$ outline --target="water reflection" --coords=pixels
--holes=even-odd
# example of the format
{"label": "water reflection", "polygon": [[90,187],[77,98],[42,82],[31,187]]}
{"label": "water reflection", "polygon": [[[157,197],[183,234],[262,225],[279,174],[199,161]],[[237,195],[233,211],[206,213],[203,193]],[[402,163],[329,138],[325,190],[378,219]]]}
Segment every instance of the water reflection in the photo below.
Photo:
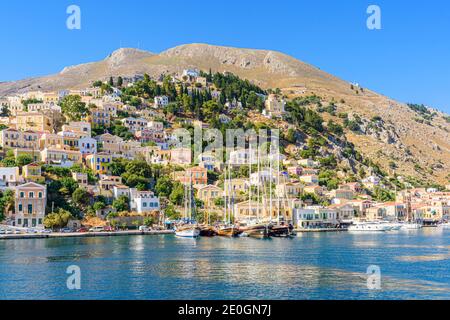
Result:
{"label": "water reflection", "polygon": [[[0,273],[0,298],[33,299],[218,299],[389,299],[450,298],[450,277],[447,272],[450,266],[450,234],[437,232],[430,237],[429,230],[412,234],[406,233],[396,233],[351,235],[346,233],[306,234],[294,239],[274,239],[267,241],[253,239],[203,238],[198,240],[182,239],[171,236],[149,236],[98,238],[25,240],[0,243],[0,268],[8,273]],[[71,263],[81,266],[83,277],[82,291],[70,293],[65,287],[66,275],[65,270]],[[382,272],[382,291],[368,291],[365,270],[372,264],[380,265]]]}

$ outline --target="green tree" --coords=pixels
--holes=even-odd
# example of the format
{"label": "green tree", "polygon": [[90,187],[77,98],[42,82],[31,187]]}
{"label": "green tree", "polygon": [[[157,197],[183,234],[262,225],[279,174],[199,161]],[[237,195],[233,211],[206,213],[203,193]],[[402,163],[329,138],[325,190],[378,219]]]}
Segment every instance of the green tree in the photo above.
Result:
{"label": "green tree", "polygon": [[82,208],[84,208],[89,204],[90,198],[89,193],[83,188],[78,188],[73,192],[72,197],[72,199],[74,203]]}
{"label": "green tree", "polygon": [[184,187],[181,183],[177,182],[176,182],[171,193],[169,197],[169,199],[173,204],[178,205],[182,205],[184,198]]}
{"label": "green tree", "polygon": [[285,140],[288,142],[293,144],[296,143],[296,133],[294,129],[293,128],[289,128],[285,136]]}
{"label": "green tree", "polygon": [[146,217],[143,222],[144,225],[148,227],[151,227],[155,222],[154,218],[152,217]]}
{"label": "green tree", "polygon": [[173,206],[174,205],[168,205],[165,210],[165,213],[166,217],[172,220],[179,220],[181,218],[181,214],[177,211],[175,209]]}
{"label": "green tree", "polygon": [[77,181],[76,182],[73,178],[65,177],[60,180],[61,186],[60,190],[58,191],[65,195],[69,195],[73,194],[78,187],[79,187]]}
{"label": "green tree", "polygon": [[130,199],[126,196],[122,195],[117,199],[113,201],[112,207],[118,211],[116,212],[121,212],[130,211],[129,200]]}
{"label": "green tree", "polygon": [[394,201],[395,199],[395,194],[391,192],[388,190],[378,187],[376,187],[373,195],[374,199],[380,202],[385,202]]}
{"label": "green tree", "polygon": [[172,178],[171,180],[170,177],[166,176],[161,176],[157,181],[155,188],[156,194],[161,197],[169,197],[172,192],[173,186]]}
{"label": "green tree", "polygon": [[213,100],[210,100],[203,104],[202,113],[203,111],[203,116],[206,121],[210,120],[221,111],[221,108],[217,101]]}
{"label": "green tree", "polygon": [[68,211],[60,208],[58,212],[52,213],[48,215],[44,218],[44,223],[45,227],[53,230],[66,227],[69,221],[73,218],[72,214]]}
{"label": "green tree", "polygon": [[8,107],[6,106],[2,106],[1,109],[0,117],[8,117],[12,114],[11,113]]}
{"label": "green tree", "polygon": [[117,85],[119,88],[123,86],[123,78],[120,76],[119,76],[117,81]]}
{"label": "green tree", "polygon": [[79,121],[83,118],[87,116],[88,112],[88,108],[86,107],[86,103],[85,103],[81,101],[81,97],[78,95],[69,95],[65,97],[64,97],[61,102],[61,110],[63,114],[67,117],[69,121]]}
{"label": "green tree", "polygon": [[106,208],[106,204],[103,202],[98,201],[93,204],[93,208],[95,211],[104,210],[102,209]]}
{"label": "green tree", "polygon": [[14,191],[9,189],[5,190],[7,191],[1,192],[0,193],[0,222],[4,220],[5,216],[5,212],[6,213],[14,209],[15,200],[14,197]]}

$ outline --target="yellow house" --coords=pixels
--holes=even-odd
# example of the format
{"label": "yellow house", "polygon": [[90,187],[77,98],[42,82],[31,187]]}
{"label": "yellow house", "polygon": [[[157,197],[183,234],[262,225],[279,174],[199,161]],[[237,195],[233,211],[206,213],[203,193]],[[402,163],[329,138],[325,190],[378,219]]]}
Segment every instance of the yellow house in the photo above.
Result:
{"label": "yellow house", "polygon": [[220,188],[216,186],[212,185],[208,185],[198,189],[197,194],[197,198],[203,201],[205,206],[205,208],[210,209],[215,207],[215,200],[222,197],[223,195],[223,190]]}
{"label": "yellow house", "polygon": [[39,150],[40,149],[33,150],[35,149],[19,148],[15,148],[14,151],[14,155],[17,160],[17,158],[18,156],[23,155],[30,155],[33,160],[33,162],[37,162],[41,161],[41,154]]}
{"label": "yellow house", "polygon": [[88,187],[88,175],[85,173],[74,172],[72,173],[72,177],[79,185],[80,186],[86,188]]}
{"label": "yellow house", "polygon": [[106,176],[102,176],[101,180],[99,182],[99,186],[101,190],[110,191],[112,191],[114,186],[122,185],[122,178],[117,176],[110,176],[104,175]]}
{"label": "yellow house", "polygon": [[121,145],[123,141],[123,139],[117,136],[107,133],[102,135],[101,134],[98,138],[98,143],[102,144],[102,150],[107,153],[114,154],[120,153],[121,149]]}
{"label": "yellow house", "polygon": [[90,110],[91,114],[90,118],[92,125],[102,126],[109,127],[111,123],[111,115],[109,111],[102,108],[94,108]]}
{"label": "yellow house", "polygon": [[82,157],[81,152],[72,150],[68,150],[61,148],[47,148],[42,151],[41,152],[41,156],[42,162],[44,162],[48,164],[55,163],[59,164],[62,163],[69,161],[76,163],[80,163],[82,159]]}
{"label": "yellow house", "polygon": [[51,118],[47,116],[40,112],[21,112],[16,115],[16,119],[17,123],[16,125],[16,129],[24,131],[33,130],[31,131],[46,132],[52,132],[53,128],[52,127],[52,123]]}
{"label": "yellow house", "polygon": [[353,199],[355,195],[353,191],[352,190],[344,189],[338,189],[330,192],[330,196],[333,198],[340,199],[354,200]]}
{"label": "yellow house", "polygon": [[42,175],[42,166],[37,163],[33,163],[28,165],[23,166],[22,170],[22,174],[25,180],[29,182],[44,183],[45,179]]}
{"label": "yellow house", "polygon": [[52,147],[55,148],[55,147],[59,148],[63,146],[64,142],[63,138],[61,135],[55,134],[45,133],[47,134],[42,135],[40,139],[40,149],[43,150],[43,149]]}
{"label": "yellow house", "polygon": [[270,94],[265,103],[265,107],[264,114],[265,114],[271,117],[281,116],[286,113],[285,112],[286,101],[284,98],[274,94]]}
{"label": "yellow house", "polygon": [[287,221],[292,219],[293,210],[295,207],[295,200],[289,199],[280,200],[276,199],[272,199],[272,204],[269,203],[271,202],[267,199],[259,203],[253,200],[241,202],[235,205],[235,220],[241,220],[254,219],[256,218],[268,221],[278,218],[278,216],[286,218]]}
{"label": "yellow house", "polygon": [[236,179],[231,179],[231,183],[230,184],[229,180],[226,180],[224,185],[225,190],[229,190],[231,189],[235,194],[244,193],[248,192],[250,184],[249,183],[248,179],[234,178]]}
{"label": "yellow house", "polygon": [[108,171],[109,164],[111,164],[113,159],[113,155],[103,152],[99,153],[86,156],[86,164],[94,173],[95,174],[106,174]]}
{"label": "yellow house", "polygon": [[289,183],[284,183],[276,185],[276,195],[283,198],[296,198],[301,195],[303,188],[302,184],[300,183],[295,183],[287,182]]}
{"label": "yellow house", "polygon": [[23,132],[15,129],[6,129],[1,131],[0,138],[0,145],[5,149],[13,148],[17,148],[34,149],[39,150],[39,141],[40,133],[32,131],[27,131]]}
{"label": "yellow house", "polygon": [[55,92],[50,92],[46,93],[43,93],[43,102],[46,103],[58,103],[60,99],[59,94]]}
{"label": "yellow house", "polygon": [[314,185],[310,185],[304,186],[303,192],[306,194],[310,194],[321,195],[323,194],[323,188],[321,186],[312,184]]}
{"label": "yellow house", "polygon": [[70,131],[75,133],[82,134],[88,137],[91,137],[91,124],[88,122],[70,122],[69,124],[63,125],[62,130],[63,131]]}

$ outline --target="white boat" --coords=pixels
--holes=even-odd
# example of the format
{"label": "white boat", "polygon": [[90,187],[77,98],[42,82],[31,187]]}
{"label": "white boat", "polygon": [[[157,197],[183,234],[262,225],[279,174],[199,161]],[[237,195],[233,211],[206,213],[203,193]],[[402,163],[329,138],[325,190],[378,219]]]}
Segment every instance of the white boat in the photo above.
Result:
{"label": "white boat", "polygon": [[200,230],[198,227],[194,226],[190,226],[188,227],[182,227],[175,232],[175,233],[177,237],[188,238],[196,238],[200,236]]}
{"label": "white boat", "polygon": [[190,177],[190,184],[185,184],[184,189],[184,204],[185,202],[184,220],[185,224],[182,224],[175,228],[175,236],[183,238],[196,238],[200,236],[201,229],[197,225],[194,220],[192,220],[195,215],[196,209],[195,202],[193,194],[193,190],[192,177]]}
{"label": "white boat", "polygon": [[443,223],[438,226],[445,229],[450,229],[450,222],[446,222],[448,223]]}
{"label": "white boat", "polygon": [[402,223],[401,230],[417,230],[422,228],[422,225],[417,223],[404,223],[403,225]]}
{"label": "white boat", "polygon": [[393,229],[387,224],[383,223],[370,222],[366,222],[364,223],[359,223],[349,226],[348,231],[351,232],[385,232]]}
{"label": "white boat", "polygon": [[390,229],[387,231],[396,231],[401,229],[402,228],[402,224],[397,222],[379,222],[388,228]]}

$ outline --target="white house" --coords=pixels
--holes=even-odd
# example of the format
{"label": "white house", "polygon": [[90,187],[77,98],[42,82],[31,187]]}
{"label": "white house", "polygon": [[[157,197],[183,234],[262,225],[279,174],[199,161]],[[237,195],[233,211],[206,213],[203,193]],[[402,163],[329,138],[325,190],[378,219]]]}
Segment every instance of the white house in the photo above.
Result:
{"label": "white house", "polygon": [[265,109],[263,112],[263,114],[269,117],[279,117],[285,114],[286,113],[285,108],[286,104],[286,100],[282,97],[280,97],[274,94],[271,94],[266,101],[265,105]]}
{"label": "white house", "polygon": [[229,163],[234,166],[238,166],[247,165],[251,162],[251,164],[257,164],[257,150],[252,150],[250,153],[250,150],[244,149],[239,149],[234,151],[230,152],[229,159]]}
{"label": "white house", "polygon": [[146,119],[142,118],[136,118],[130,117],[122,120],[121,120],[124,126],[129,129],[130,132],[135,133],[135,132],[144,130],[148,126],[148,122]]}
{"label": "white house", "polygon": [[298,160],[298,164],[304,167],[309,168],[314,168],[318,166],[318,163],[310,159],[300,159],[302,160]]}
{"label": "white house", "polygon": [[90,137],[91,135],[91,124],[88,122],[69,122],[71,123],[62,126],[62,131],[71,131],[80,134]]}
{"label": "white house", "polygon": [[124,185],[116,185],[114,186],[113,187],[113,193],[114,199],[117,199],[122,196],[126,196],[126,197],[130,198],[130,188]]}
{"label": "white house", "polygon": [[84,138],[79,139],[78,143],[79,151],[80,151],[82,155],[90,154],[94,154],[97,153],[97,140],[93,138],[88,137],[84,137]]}
{"label": "white house", "polygon": [[311,174],[309,175],[303,175],[299,178],[301,182],[312,184],[318,184],[319,182],[319,177],[316,175]]}
{"label": "white house", "polygon": [[183,76],[191,77],[195,78],[199,77],[199,71],[194,69],[186,69],[184,70],[183,71],[182,77]]}
{"label": "white house", "polygon": [[163,131],[164,129],[164,124],[162,122],[154,121],[149,121],[147,124],[148,129],[155,131]]}
{"label": "white house", "polygon": [[133,188],[130,191],[130,205],[131,209],[136,211],[139,214],[152,212],[160,210],[160,202],[158,197],[154,195],[154,193],[150,191],[139,191]]}
{"label": "white house", "polygon": [[19,171],[19,167],[0,167],[0,187],[15,186],[19,182],[20,178]]}
{"label": "white house", "polygon": [[268,183],[275,183],[276,181],[276,177],[274,176],[274,172],[267,169],[268,170],[261,170],[258,172],[252,173],[250,176],[250,181],[251,185],[255,186],[260,185],[260,186]]}
{"label": "white house", "polygon": [[337,219],[337,213],[336,209],[332,209],[318,206],[310,206],[312,207],[300,208],[294,208],[293,213],[293,218],[294,226],[300,229],[314,228],[321,227],[335,227],[339,223]]}
{"label": "white house", "polygon": [[167,106],[169,103],[169,98],[166,96],[158,96],[154,98],[154,107],[157,108],[161,108]]}

